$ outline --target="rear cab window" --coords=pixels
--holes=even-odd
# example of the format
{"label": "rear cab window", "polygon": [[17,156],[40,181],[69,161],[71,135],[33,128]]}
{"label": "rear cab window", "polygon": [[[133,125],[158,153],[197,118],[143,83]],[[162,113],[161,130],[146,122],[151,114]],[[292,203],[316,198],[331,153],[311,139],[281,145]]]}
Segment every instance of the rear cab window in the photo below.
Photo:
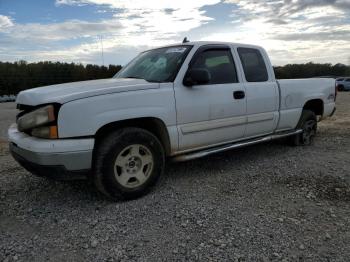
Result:
{"label": "rear cab window", "polygon": [[243,69],[247,82],[263,82],[268,81],[268,74],[265,62],[259,50],[254,48],[250,48],[240,47],[237,49],[243,68]]}

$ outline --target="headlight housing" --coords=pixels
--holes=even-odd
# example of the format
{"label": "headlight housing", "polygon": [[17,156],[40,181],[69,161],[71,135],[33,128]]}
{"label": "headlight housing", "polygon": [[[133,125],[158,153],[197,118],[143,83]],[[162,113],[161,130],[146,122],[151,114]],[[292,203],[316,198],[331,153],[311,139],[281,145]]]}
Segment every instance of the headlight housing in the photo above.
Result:
{"label": "headlight housing", "polygon": [[56,122],[55,109],[53,105],[46,105],[48,106],[41,107],[18,118],[17,122],[18,130],[22,132],[30,133],[32,136],[44,138],[58,138],[57,127]]}

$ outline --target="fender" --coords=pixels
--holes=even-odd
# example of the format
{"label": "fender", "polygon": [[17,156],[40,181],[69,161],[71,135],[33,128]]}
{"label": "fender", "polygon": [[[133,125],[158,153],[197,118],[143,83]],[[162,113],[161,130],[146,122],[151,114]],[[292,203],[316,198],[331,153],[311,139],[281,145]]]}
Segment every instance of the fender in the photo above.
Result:
{"label": "fender", "polygon": [[58,118],[58,133],[60,138],[68,138],[94,136],[100,128],[110,123],[131,119],[152,117],[161,120],[166,127],[168,132],[172,149],[177,149],[178,143],[178,138],[176,124],[176,117],[175,102],[172,83],[163,83],[159,89],[137,90],[139,91],[126,92],[90,97],[69,102],[62,105],[59,111]]}

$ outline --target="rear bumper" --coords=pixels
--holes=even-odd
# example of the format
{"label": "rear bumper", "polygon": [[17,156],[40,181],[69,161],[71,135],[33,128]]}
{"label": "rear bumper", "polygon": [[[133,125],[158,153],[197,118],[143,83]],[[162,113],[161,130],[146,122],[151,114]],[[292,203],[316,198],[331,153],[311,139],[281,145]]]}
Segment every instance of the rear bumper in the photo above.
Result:
{"label": "rear bumper", "polygon": [[92,152],[94,144],[94,139],[59,139],[53,140],[34,138],[18,131],[16,125],[10,127],[8,132],[10,143],[10,151],[15,160],[30,172],[36,175],[48,177],[59,180],[72,180],[85,178],[91,168],[92,156]]}
{"label": "rear bumper", "polygon": [[330,117],[332,117],[336,111],[336,107],[335,106],[331,114],[330,113]]}
{"label": "rear bumper", "polygon": [[324,110],[323,115],[324,117],[322,118],[330,117],[334,114],[336,110],[335,103],[336,102],[330,102],[332,103],[328,103],[324,104]]}

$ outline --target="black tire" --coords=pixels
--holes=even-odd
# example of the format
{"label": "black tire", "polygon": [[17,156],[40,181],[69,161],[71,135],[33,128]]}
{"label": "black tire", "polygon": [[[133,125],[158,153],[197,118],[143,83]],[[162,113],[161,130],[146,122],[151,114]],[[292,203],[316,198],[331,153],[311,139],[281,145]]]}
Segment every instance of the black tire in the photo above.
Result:
{"label": "black tire", "polygon": [[303,110],[302,113],[301,117],[299,121],[296,129],[301,129],[304,131],[303,132],[297,135],[291,137],[289,141],[291,145],[298,146],[304,146],[311,145],[316,134],[317,130],[317,118],[314,112],[310,110]]}
{"label": "black tire", "polygon": [[339,85],[338,87],[338,91],[344,91],[344,86],[343,85]]}
{"label": "black tire", "polygon": [[[97,146],[94,156],[93,181],[97,189],[106,196],[115,200],[124,200],[137,198],[147,193],[156,183],[164,170],[165,162],[165,153],[162,145],[156,136],[144,129],[131,127],[118,130],[107,135]],[[124,184],[120,182],[122,175],[133,175],[132,172],[143,172],[148,169],[148,174],[144,176],[144,182],[135,177],[128,178]],[[153,160],[150,164],[143,165],[142,160],[142,152]],[[138,147],[139,158],[131,157],[131,150]],[[121,158],[126,161],[125,167],[120,167],[116,162]],[[135,171],[130,169],[135,167]],[[131,162],[134,165],[131,167]],[[133,160],[126,160],[132,158]],[[139,163],[138,165],[134,163]]]}

